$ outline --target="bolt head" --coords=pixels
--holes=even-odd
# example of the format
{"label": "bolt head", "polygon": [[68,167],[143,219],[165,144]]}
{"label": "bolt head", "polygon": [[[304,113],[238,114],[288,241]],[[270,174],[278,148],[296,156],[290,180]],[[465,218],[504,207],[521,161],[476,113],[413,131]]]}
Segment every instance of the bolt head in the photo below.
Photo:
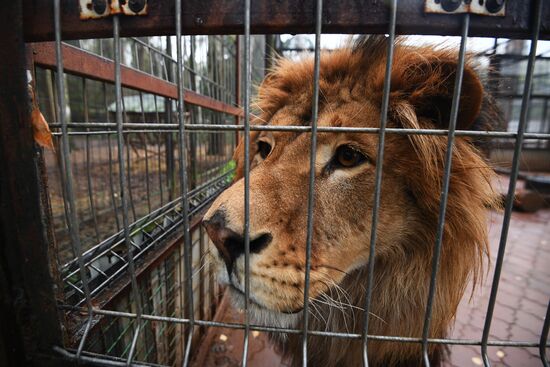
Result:
{"label": "bolt head", "polygon": [[92,5],[94,12],[100,15],[104,14],[107,8],[107,1],[105,0],[92,0]]}
{"label": "bolt head", "polygon": [[460,6],[462,2],[461,0],[441,0],[441,8],[447,12],[453,12],[457,10]]}
{"label": "bolt head", "polygon": [[499,12],[504,6],[505,4],[505,0],[487,0],[486,3],[486,8],[489,12],[494,14],[495,13]]}
{"label": "bolt head", "polygon": [[140,12],[144,9],[146,2],[146,0],[129,0],[128,2],[128,6],[131,11],[135,13],[139,13]]}

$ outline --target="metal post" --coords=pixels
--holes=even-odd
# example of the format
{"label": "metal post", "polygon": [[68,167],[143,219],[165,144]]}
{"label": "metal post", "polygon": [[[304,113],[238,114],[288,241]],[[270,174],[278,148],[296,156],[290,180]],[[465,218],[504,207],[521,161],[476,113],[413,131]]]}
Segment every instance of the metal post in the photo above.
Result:
{"label": "metal post", "polygon": [[363,341],[363,366],[368,367],[368,353],[367,346],[368,338],[369,314],[372,292],[374,271],[375,257],[376,254],[375,249],[377,236],[378,214],[380,204],[380,200],[382,180],[385,139],[385,135],[389,102],[391,75],[395,42],[395,35],[397,0],[392,0],[390,7],[389,36],[387,39],[388,44],[387,48],[385,76],[380,121],[380,130],[379,135],[376,166],[375,181],[374,203],[372,217],[370,245],[369,249],[368,272],[365,307],[364,314]]}
{"label": "metal post", "polygon": [[[121,53],[119,17],[117,14],[113,19],[114,56],[115,66],[116,123],[117,125],[117,140],[119,168],[119,176],[120,194],[122,203],[123,217],[124,241],[126,245],[128,265],[128,270],[130,273],[133,299],[136,304],[136,311],[137,317],[136,322],[136,326],[130,349],[126,363],[129,367],[132,363],[137,342],[141,329],[141,320],[142,308],[138,285],[135,272],[134,257],[133,255],[134,249],[131,242],[129,226],[128,200],[130,191],[128,185],[125,169],[124,150],[125,146],[123,132],[122,88],[121,83]],[[127,151],[130,148],[126,147]]]}
{"label": "metal post", "polygon": [[251,56],[250,21],[250,0],[245,0],[244,5],[244,61],[245,83],[243,107],[244,111],[244,211],[244,231],[243,235],[244,239],[245,257],[245,299],[244,310],[245,322],[242,365],[243,367],[247,366],[250,326],[249,304],[250,294],[250,220],[250,123],[250,103],[251,81]]}
{"label": "metal post", "polygon": [[536,55],[537,46],[541,22],[543,0],[536,0],[533,16],[533,23],[530,51],[527,68],[526,76],[524,86],[519,125],[516,139],[509,184],[505,208],[502,228],[492,284],[482,337],[482,343],[481,348],[482,356],[485,367],[491,366],[487,353],[487,346],[500,278],[505,252],[509,227],[512,213],[516,185],[518,176],[522,146],[525,136],[525,131],[527,123],[527,116],[529,108]]}
{"label": "metal post", "polygon": [[[50,352],[53,345],[61,345],[63,339],[60,327],[53,288],[54,284],[48,268],[48,248],[47,231],[41,218],[40,193],[41,185],[36,166],[37,153],[33,138],[31,119],[31,100],[28,93],[25,48],[23,41],[23,6],[20,1],[4,3],[0,18],[0,31],[2,38],[0,73],[0,195],[0,322],[0,347],[3,351],[0,355],[0,365],[28,365],[27,357],[36,352]],[[51,14],[51,6],[47,13]]]}
{"label": "metal post", "polygon": [[307,367],[307,362],[309,313],[309,294],[310,282],[311,252],[313,233],[314,218],[313,214],[315,193],[315,182],[316,170],[315,170],[317,139],[317,123],[319,108],[319,89],[320,67],[320,47],[322,23],[322,16],[323,0],[316,0],[315,38],[314,69],[314,79],[312,105],[311,138],[310,152],[309,173],[308,203],[307,208],[307,227],[305,268],[304,285],[304,297],[302,341],[302,366]]}
{"label": "metal post", "polygon": [[195,320],[192,281],[192,263],[191,259],[192,253],[192,246],[190,234],[188,214],[189,210],[189,205],[187,196],[188,190],[187,161],[187,146],[185,134],[184,100],[183,71],[182,30],[182,22],[181,18],[182,10],[182,0],[175,0],[175,20],[176,32],[177,54],[177,64],[176,81],[178,92],[177,111],[178,121],[179,163],[179,178],[181,190],[181,209],[183,218],[184,252],[185,279],[186,299],[188,307],[189,329],[186,345],[183,364],[184,367],[188,365],[190,361],[191,346],[194,329],[194,318]]}
{"label": "metal post", "polygon": [[467,40],[470,17],[467,13],[463,15],[463,20],[461,34],[461,41],[451,108],[445,160],[445,164],[438,219],[438,226],[436,236],[436,241],[434,247],[434,254],[432,260],[432,268],[429,291],[426,310],[422,338],[422,349],[424,366],[429,367],[430,363],[428,349],[428,341],[432,314],[432,310],[436,289],[437,274],[439,267],[440,257],[444,231],[445,218],[449,187],[452,161],[452,153],[455,136],[455,129],[457,121],[461,89],[465,63],[466,44]]}

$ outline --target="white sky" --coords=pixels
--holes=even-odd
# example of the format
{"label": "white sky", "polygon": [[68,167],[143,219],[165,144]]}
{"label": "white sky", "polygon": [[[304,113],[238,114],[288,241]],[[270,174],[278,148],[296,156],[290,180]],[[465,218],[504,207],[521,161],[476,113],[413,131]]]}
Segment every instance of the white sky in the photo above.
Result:
{"label": "white sky", "polygon": [[[441,45],[454,45],[458,48],[460,41],[460,37],[440,36],[406,36],[407,42],[408,43],[420,45],[424,44]],[[321,44],[322,48],[333,49],[345,46],[351,35],[337,34],[321,34]],[[486,50],[492,47],[494,42],[494,38],[469,37],[467,43],[467,49],[470,51],[478,52]],[[539,41],[537,48],[537,54],[546,53],[550,52],[550,41]],[[286,34],[280,36],[283,42],[292,37],[292,35]],[[498,41],[499,43],[507,40],[501,37]],[[312,44],[314,41],[314,35],[309,35],[311,38]]]}

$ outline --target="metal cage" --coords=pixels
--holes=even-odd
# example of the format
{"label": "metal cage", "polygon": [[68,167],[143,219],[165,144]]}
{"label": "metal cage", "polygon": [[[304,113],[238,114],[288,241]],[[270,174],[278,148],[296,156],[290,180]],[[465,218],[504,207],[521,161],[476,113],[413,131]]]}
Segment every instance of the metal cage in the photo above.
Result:
{"label": "metal cage", "polygon": [[[536,342],[490,339],[490,331],[505,253],[522,149],[548,149],[549,123],[527,132],[530,100],[543,100],[543,123],[548,117],[548,95],[532,92],[535,63],[548,61],[536,52],[538,39],[550,39],[550,4],[541,0],[520,4],[507,1],[505,17],[490,17],[469,14],[424,14],[424,1],[350,2],[324,4],[322,0],[307,0],[300,9],[287,0],[272,10],[269,2],[233,1],[228,2],[171,0],[131,2],[147,6],[148,16],[113,15],[103,19],[81,20],[76,1],[28,1],[8,3],[0,25],[7,40],[2,48],[1,126],[2,152],[2,233],[5,250],[0,265],[0,291],[6,300],[1,309],[5,350],[14,352],[3,357],[7,364],[57,365],[79,363],[97,365],[189,365],[196,344],[206,329],[222,327],[244,330],[243,366],[247,365],[251,331],[300,334],[303,342],[302,365],[307,366],[308,337],[313,335],[363,340],[363,365],[368,365],[367,340],[421,344],[424,364],[429,367],[428,344],[479,346],[485,367],[490,365],[488,346],[538,347],[541,363],[548,367],[547,351],[550,322],[550,302]],[[308,327],[310,261],[313,225],[315,174],[310,169],[308,203],[303,330],[252,325],[249,318],[249,133],[255,130],[311,133],[311,152],[315,152],[318,132],[344,132],[378,135],[378,147],[369,259],[375,259],[385,134],[447,135],[447,149],[428,299],[422,337],[369,335],[368,316],[360,334],[313,330]],[[453,143],[456,136],[484,137],[513,147],[512,166],[492,285],[481,339],[430,339],[429,330],[438,272],[452,160]],[[320,44],[322,31],[333,33],[387,33],[387,59],[380,128],[318,127]],[[448,130],[386,128],[395,34],[439,34],[460,36],[460,50]],[[252,62],[251,33],[311,32],[315,33],[313,100],[310,126],[251,126]],[[486,36],[530,39],[529,55],[520,59],[526,70],[522,92],[497,97],[517,100],[517,121],[505,131],[471,131],[455,129],[468,36]],[[230,183],[234,167],[229,162],[240,133],[245,145],[245,302],[243,323],[224,323],[212,319],[222,293],[200,260],[208,250],[208,240],[198,224],[206,206]],[[51,124],[54,150],[42,150],[33,143],[30,110],[37,106]],[[369,261],[364,312],[368,315],[373,284],[374,261]],[[315,167],[315,154],[310,154],[310,167]],[[504,56],[493,62],[508,62]]]}

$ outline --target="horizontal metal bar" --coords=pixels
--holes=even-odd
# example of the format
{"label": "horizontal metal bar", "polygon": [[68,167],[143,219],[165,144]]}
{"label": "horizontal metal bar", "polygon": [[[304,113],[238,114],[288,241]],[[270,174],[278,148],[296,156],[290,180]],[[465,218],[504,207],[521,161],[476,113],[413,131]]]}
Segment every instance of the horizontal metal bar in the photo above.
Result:
{"label": "horizontal metal bar", "polygon": [[[463,345],[468,345],[481,346],[481,340],[473,339],[429,338],[427,343],[436,344]],[[339,338],[358,339],[362,339],[362,334],[356,333],[349,333],[315,330],[308,330],[308,335],[315,336],[325,336]],[[421,343],[423,338],[394,336],[374,335],[368,335],[367,338],[373,340],[392,342]],[[539,347],[539,342],[515,341],[489,340],[488,346],[515,347]],[[230,323],[195,319],[195,324],[201,326],[226,328],[237,329],[244,329],[246,325],[238,323]],[[303,330],[299,329],[261,326],[260,325],[250,324],[250,329],[258,331],[295,334],[302,334]],[[191,320],[184,318],[171,317],[143,314],[141,318],[145,320],[183,324],[188,324]],[[94,314],[135,319],[137,314],[132,313],[100,309],[94,308]],[[65,305],[58,305],[61,309],[81,312],[85,313],[87,309],[83,308]],[[546,347],[550,347],[549,343]]]}
{"label": "horizontal metal bar", "polygon": [[[180,219],[173,222],[170,227],[162,234],[155,236],[155,238],[152,242],[148,244],[135,254],[135,258],[140,258],[158,243],[163,240],[164,240],[182,225],[184,219]],[[92,295],[99,294],[108,284],[112,285],[112,282],[118,279],[128,267],[127,263],[120,266],[116,271],[91,291]],[[190,216],[194,216],[205,208],[207,204],[214,200],[224,189],[220,189],[214,194],[194,209],[190,211]],[[125,284],[113,287],[117,290],[116,294],[110,296],[106,303],[108,303],[114,299],[118,293],[122,292],[130,284],[128,278]],[[146,270],[147,266],[140,268],[137,273],[138,277]],[[199,220],[198,220],[191,224],[191,230],[195,228],[199,224]],[[83,301],[80,300],[77,304],[78,307]],[[162,256],[162,253],[157,253],[156,256]],[[111,249],[109,248],[107,252]],[[66,275],[65,279],[67,279]]]}
{"label": "horizontal metal bar", "polygon": [[[114,83],[115,62],[111,60],[67,44],[62,44],[63,65],[65,72],[92,79],[110,83]],[[122,86],[148,93],[172,99],[177,99],[177,88],[175,84],[127,66],[120,65]],[[186,89],[185,94],[185,102],[212,110],[236,116],[242,116],[242,109]],[[51,43],[33,43],[32,47],[35,65],[50,69],[55,69],[56,65],[55,45]]]}
{"label": "horizontal metal bar", "polygon": [[[144,248],[138,247],[139,252],[136,254],[136,258],[140,256],[153,246],[153,245],[166,237],[170,234],[176,229],[178,224],[180,224],[181,220],[172,222],[171,226],[165,229],[164,233],[159,235],[157,234],[152,242],[143,247]],[[101,252],[90,259],[86,259],[86,267],[90,266],[92,262],[103,256],[107,254],[114,248],[121,244],[123,241],[123,239],[118,239],[118,241],[111,244]],[[110,275],[102,284],[103,285],[107,284],[111,280],[115,278],[122,270],[124,270],[127,264],[126,263],[121,265],[121,267],[115,273]],[[63,280],[67,281],[73,276],[77,274],[77,270],[73,270],[72,272],[64,276]],[[213,200],[213,198],[210,198],[204,202],[206,203],[201,204],[200,208],[194,208],[192,212],[195,213],[199,211],[205,204]],[[92,290],[92,294],[97,292],[101,285]],[[149,223],[153,222],[156,219],[152,219]],[[74,265],[71,261],[70,265]],[[120,232],[116,234],[120,235]]]}
{"label": "horizontal metal bar", "polygon": [[[127,129],[123,132],[132,132],[132,129],[138,129],[144,132],[149,132],[148,128],[156,131],[167,132],[177,132],[178,124],[164,124],[144,122],[145,123],[126,123],[122,125]],[[517,137],[517,132],[493,131],[456,130],[455,136],[490,138],[506,138],[513,139]],[[201,131],[244,131],[244,125],[224,124],[216,125],[214,124],[185,124],[186,130]],[[441,129],[417,129],[395,128],[386,128],[386,133],[401,135],[428,135],[447,136],[449,130]],[[293,132],[311,132],[311,126],[282,126],[260,125],[250,125],[250,131]],[[320,126],[316,130],[321,133],[358,133],[379,134],[380,128],[333,127]],[[111,129],[116,127],[114,123],[94,122],[83,123],[83,122],[66,123],[69,128],[85,128],[89,129],[100,128],[107,128]],[[550,140],[550,133],[524,133],[524,139]],[[49,124],[50,128],[60,128],[59,122]],[[94,131],[88,132],[85,131],[77,133],[85,135],[89,133],[93,135]],[[110,131],[103,131],[100,133],[110,133]]]}
{"label": "horizontal metal bar", "polygon": [[[315,0],[306,0],[298,2],[294,0],[282,0],[275,2],[258,0],[251,2],[251,32],[260,34],[269,33],[313,33],[315,24]],[[187,0],[181,14],[183,34],[242,34],[244,30],[244,11],[243,0],[229,0],[222,2],[215,0]],[[329,2],[323,9],[323,33],[386,33],[389,10],[386,1],[372,0],[357,1],[351,0]],[[400,2],[397,14],[398,33],[403,34],[460,35],[460,16],[441,14],[425,14],[424,9],[424,0],[409,0]],[[472,15],[470,36],[480,36],[514,38],[528,38],[530,34],[529,14],[531,1],[506,1],[506,15],[502,17],[492,17]],[[148,2],[148,15],[144,17],[124,17],[120,18],[121,36],[146,36],[175,34],[174,23],[174,7],[173,0],[157,0]],[[72,0],[62,0],[62,32],[63,39],[112,37],[112,24],[109,18],[82,21],[79,16],[79,2]],[[25,41],[29,42],[53,40],[53,20],[43,15],[51,13],[51,0],[23,0]],[[546,1],[542,16],[541,39],[550,39],[550,2]]]}
{"label": "horizontal metal bar", "polygon": [[[93,364],[103,366],[126,366],[126,359],[121,358],[117,357],[99,354],[83,351],[79,358],[73,351],[56,346],[54,346],[53,349],[54,351],[67,358],[76,360],[83,361],[89,364]],[[133,362],[131,366],[138,367],[163,366],[162,365],[146,363],[148,364],[137,363]]]}
{"label": "horizontal metal bar", "polygon": [[[106,255],[113,248],[123,243],[121,237],[124,233],[120,230],[95,246],[82,254],[86,266],[88,266],[100,257]],[[143,217],[130,224],[130,231],[131,235],[135,234],[137,229],[148,226],[154,221],[158,219],[163,218],[169,213],[178,209],[178,198],[155,210]],[[188,192],[186,196],[190,199],[199,194],[204,190],[219,183],[233,173],[233,169],[202,184]],[[66,280],[78,273],[76,259],[75,259],[62,266],[63,272],[71,271],[62,279]],[[213,199],[210,198],[204,201],[208,202]],[[193,208],[194,212],[198,208]]]}
{"label": "horizontal metal bar", "polygon": [[[143,41],[137,38],[130,38],[135,42],[148,49],[152,52],[159,55],[163,57],[167,60],[177,65],[177,60],[165,52],[159,49],[154,47]],[[211,84],[233,95],[233,92],[228,90],[225,86],[218,83],[210,78],[206,76],[201,74],[192,68],[187,65],[183,65],[183,69],[188,71],[202,80]],[[234,57],[234,54],[228,49],[228,50]],[[223,44],[223,40],[219,40],[222,42]]]}

